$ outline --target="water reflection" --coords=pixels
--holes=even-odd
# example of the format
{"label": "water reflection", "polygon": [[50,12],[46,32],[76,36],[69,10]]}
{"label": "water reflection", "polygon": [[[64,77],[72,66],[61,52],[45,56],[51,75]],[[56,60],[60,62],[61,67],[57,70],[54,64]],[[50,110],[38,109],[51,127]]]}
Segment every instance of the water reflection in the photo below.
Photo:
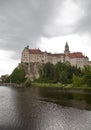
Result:
{"label": "water reflection", "polygon": [[42,97],[41,100],[45,100],[45,101],[57,103],[63,106],[67,106],[74,107],[81,109],[84,109],[91,110],[91,91],[89,90],[87,91],[83,89],[84,90],[73,90],[69,89],[71,90],[63,89],[63,90],[59,88],[53,88],[49,87],[51,88],[39,88],[40,96]]}
{"label": "water reflection", "polygon": [[[91,111],[82,110],[78,109],[75,109],[71,107],[62,107],[65,106],[60,103],[61,105],[54,103],[51,102],[52,100],[60,101],[62,101],[61,97],[63,97],[63,101],[67,102],[66,101],[68,97],[71,101],[73,97],[75,97],[77,102],[81,96],[73,95],[66,95],[66,93],[59,93],[61,92],[59,88],[55,90],[51,88],[51,89],[44,88],[46,89],[40,88],[18,88],[4,87],[0,87],[0,130],[91,130]],[[81,102],[79,101],[81,103],[83,99],[83,97],[80,98]],[[44,101],[46,100],[49,101],[49,102]],[[69,105],[69,100],[68,99],[68,103]],[[71,105],[72,103],[72,102],[70,103]],[[87,103],[88,102],[84,103],[87,104]]]}

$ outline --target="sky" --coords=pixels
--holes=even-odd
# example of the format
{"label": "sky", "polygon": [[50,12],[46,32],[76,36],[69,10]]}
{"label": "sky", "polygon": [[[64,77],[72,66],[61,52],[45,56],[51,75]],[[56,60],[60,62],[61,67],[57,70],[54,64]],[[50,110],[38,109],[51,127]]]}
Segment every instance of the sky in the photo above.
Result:
{"label": "sky", "polygon": [[81,52],[85,55],[89,57],[89,60],[91,60],[91,7],[91,0],[0,0],[0,75],[11,74],[14,69],[21,61],[21,53],[25,46],[29,45],[30,48],[39,48],[43,51],[47,51],[53,53],[62,53],[64,52],[64,48],[66,41],[68,42],[70,51],[73,52]]}

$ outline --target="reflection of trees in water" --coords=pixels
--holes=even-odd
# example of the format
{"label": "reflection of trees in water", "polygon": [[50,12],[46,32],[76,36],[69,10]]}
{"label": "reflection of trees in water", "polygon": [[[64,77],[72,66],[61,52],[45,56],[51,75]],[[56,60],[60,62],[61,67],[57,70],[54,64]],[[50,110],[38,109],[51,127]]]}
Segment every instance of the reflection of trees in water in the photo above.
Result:
{"label": "reflection of trees in water", "polygon": [[82,91],[77,90],[76,93],[74,89],[74,91],[72,90],[73,91],[68,91],[65,89],[62,90],[61,88],[53,88],[49,87],[51,88],[39,88],[40,96],[44,98],[41,100],[44,100],[50,102],[54,102],[64,106],[77,107],[75,108],[86,109],[91,109],[91,94],[83,90],[84,91],[80,90]]}

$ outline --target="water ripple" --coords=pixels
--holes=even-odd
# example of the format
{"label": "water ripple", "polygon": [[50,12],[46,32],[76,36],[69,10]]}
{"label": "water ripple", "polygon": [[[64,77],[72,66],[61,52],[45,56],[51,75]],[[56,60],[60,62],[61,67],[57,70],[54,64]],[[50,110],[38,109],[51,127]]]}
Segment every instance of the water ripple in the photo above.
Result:
{"label": "water ripple", "polygon": [[91,130],[91,111],[77,109],[70,107],[64,107],[58,104],[53,103],[51,102],[47,102],[42,100],[38,100],[40,99],[39,97],[38,90],[33,88],[29,89],[30,88],[23,89],[25,88],[21,89],[6,87],[0,87],[0,130]]}

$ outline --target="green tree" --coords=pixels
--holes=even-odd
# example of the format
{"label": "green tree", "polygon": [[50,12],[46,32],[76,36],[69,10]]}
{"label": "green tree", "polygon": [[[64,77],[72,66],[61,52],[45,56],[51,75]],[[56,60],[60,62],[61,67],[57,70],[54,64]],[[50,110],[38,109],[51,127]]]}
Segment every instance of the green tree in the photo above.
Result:
{"label": "green tree", "polygon": [[83,70],[83,72],[84,84],[86,84],[91,87],[91,66],[85,66]]}
{"label": "green tree", "polygon": [[82,73],[80,69],[81,68],[74,67],[76,66],[71,66],[70,63],[67,62],[65,63],[58,62],[58,63],[54,65],[50,63],[47,63],[42,66],[39,73],[40,74],[40,78],[38,80],[41,82],[59,82],[64,84],[68,83],[72,83],[72,81],[73,75],[80,76]]}
{"label": "green tree", "polygon": [[61,67],[62,66],[61,62],[58,62],[55,66],[55,81],[58,82],[60,81],[60,79]]}
{"label": "green tree", "polygon": [[91,72],[89,72],[85,74],[84,77],[84,83],[85,83],[89,86],[91,87]]}
{"label": "green tree", "polygon": [[75,87],[79,87],[83,86],[83,80],[84,82],[83,77],[78,77],[80,76],[73,75],[73,86]]}
{"label": "green tree", "polygon": [[22,83],[26,80],[25,76],[26,74],[24,69],[21,65],[20,67],[15,68],[11,75],[9,76],[9,80],[10,79],[12,83]]}
{"label": "green tree", "polygon": [[45,63],[47,64],[44,64],[40,70],[39,74],[40,72],[40,76],[39,80],[45,82],[53,82],[54,80],[54,76],[55,72],[54,74],[54,68],[53,64],[49,63]]}
{"label": "green tree", "polygon": [[71,66],[70,63],[66,62],[64,63],[58,62],[55,66],[55,77],[57,82],[66,83],[72,83],[72,79],[73,75],[74,74],[78,76],[81,75],[81,71],[80,68],[74,67],[76,66]]}
{"label": "green tree", "polygon": [[68,83],[68,76],[67,71],[62,71],[60,75],[60,80],[59,81],[64,84],[67,83]]}

